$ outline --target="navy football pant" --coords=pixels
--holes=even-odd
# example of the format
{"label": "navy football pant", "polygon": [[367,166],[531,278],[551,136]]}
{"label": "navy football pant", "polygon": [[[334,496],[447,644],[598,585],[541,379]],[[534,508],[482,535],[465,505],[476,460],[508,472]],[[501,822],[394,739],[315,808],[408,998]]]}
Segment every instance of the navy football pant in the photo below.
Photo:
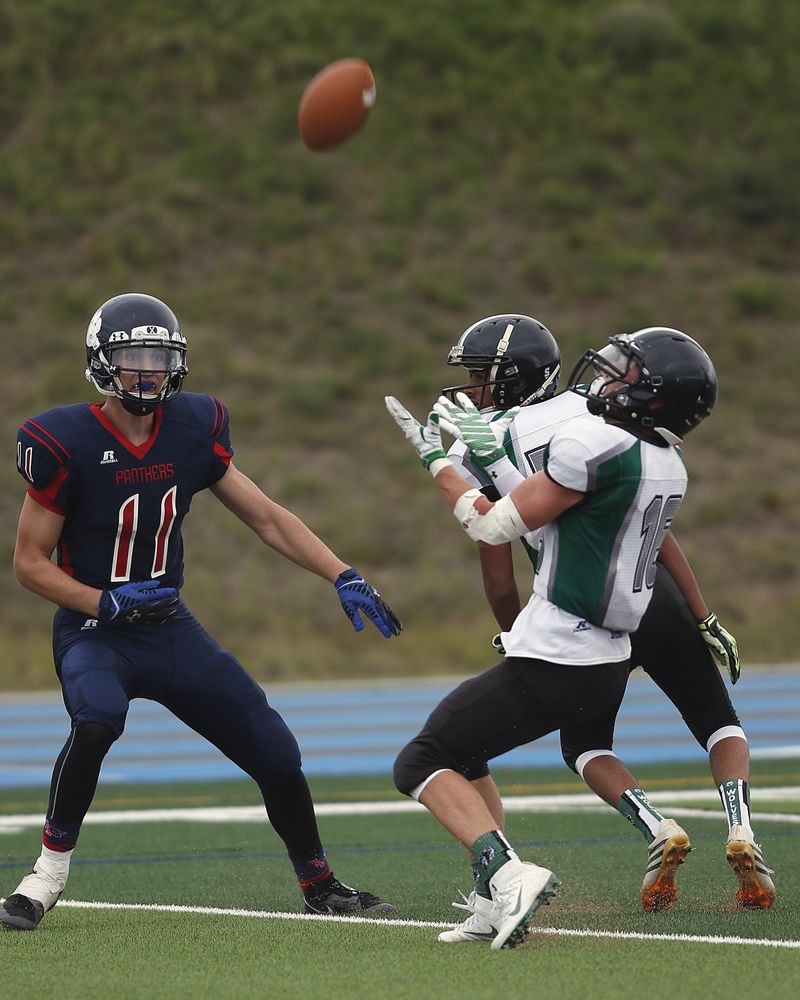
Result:
{"label": "navy football pant", "polygon": [[303,774],[298,743],[280,715],[268,704],[265,694],[233,656],[222,649],[183,605],[179,613],[163,625],[116,628],[94,624],[83,615],[61,609],[55,615],[53,631],[54,660],[73,728],[54,769],[48,818],[53,822],[73,826],[81,822],[91,802],[103,757],[124,729],[129,704],[132,698],[145,698],[161,704],[216,747],[256,781],[261,790],[272,826],[285,842],[292,857],[305,857],[321,850],[312,800]]}

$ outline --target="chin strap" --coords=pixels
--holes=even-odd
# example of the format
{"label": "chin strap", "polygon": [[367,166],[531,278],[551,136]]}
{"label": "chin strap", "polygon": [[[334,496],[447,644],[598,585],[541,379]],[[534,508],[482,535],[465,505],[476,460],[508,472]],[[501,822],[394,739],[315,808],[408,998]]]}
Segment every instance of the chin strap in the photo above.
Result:
{"label": "chin strap", "polygon": [[653,430],[665,440],[668,444],[673,445],[681,444],[683,439],[664,427],[654,427]]}

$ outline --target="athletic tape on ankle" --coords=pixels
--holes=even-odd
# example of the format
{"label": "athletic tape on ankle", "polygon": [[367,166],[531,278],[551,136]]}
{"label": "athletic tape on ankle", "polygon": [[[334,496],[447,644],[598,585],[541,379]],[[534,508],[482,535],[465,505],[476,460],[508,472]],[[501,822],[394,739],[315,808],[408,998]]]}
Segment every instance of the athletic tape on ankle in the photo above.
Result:
{"label": "athletic tape on ankle", "polygon": [[612,750],[594,750],[585,752],[579,755],[575,762],[575,769],[583,779],[583,772],[588,763],[595,758],[603,756],[618,757]]}
{"label": "athletic tape on ankle", "polygon": [[482,495],[478,489],[472,488],[462,495],[455,504],[453,514],[472,540],[495,545],[515,540],[529,531],[510,497],[503,497],[485,514],[480,514],[474,505],[474,501]]}
{"label": "athletic tape on ankle", "polygon": [[726,726],[717,730],[710,736],[706,745],[707,753],[711,750],[715,744],[727,738],[738,738],[744,740],[747,744],[747,738],[742,728],[738,726]]}

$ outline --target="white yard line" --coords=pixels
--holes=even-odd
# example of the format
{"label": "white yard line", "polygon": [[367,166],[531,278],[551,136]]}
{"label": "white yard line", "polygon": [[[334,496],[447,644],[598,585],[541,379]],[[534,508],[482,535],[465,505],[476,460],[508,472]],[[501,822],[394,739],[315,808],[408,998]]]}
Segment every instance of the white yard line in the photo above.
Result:
{"label": "white yard line", "polygon": [[[283,920],[357,923],[371,925],[439,929],[453,927],[452,923],[412,920],[298,913],[165,904],[116,903],[69,900],[61,900],[58,908],[142,911]],[[623,940],[660,941],[725,945],[747,945],[785,949],[800,949],[800,941],[792,940],[730,936],[647,933],[616,931],[599,931],[588,929],[568,929],[536,927],[531,929],[531,937],[550,936]]]}
{"label": "white yard line", "polygon": [[[84,820],[85,824],[107,825],[116,824],[178,822],[237,823],[268,823],[263,805],[253,806],[193,807],[123,810],[90,811]],[[505,796],[504,803],[507,812],[606,812],[610,807],[602,803],[591,793]],[[317,816],[341,816],[418,813],[424,809],[417,802],[397,796],[396,800],[344,803],[322,803],[315,806]],[[648,793],[651,800],[664,811],[673,804],[684,802],[712,804],[717,807],[713,810],[677,807],[667,810],[676,815],[702,817],[716,816],[720,813],[719,796],[715,789],[694,790],[658,790]],[[29,827],[39,827],[43,822],[43,814],[35,813],[0,816],[0,835],[14,833]],[[800,802],[800,786],[757,788],[753,797],[759,803],[782,801]],[[800,813],[786,813],[752,812],[753,821],[800,823]]]}

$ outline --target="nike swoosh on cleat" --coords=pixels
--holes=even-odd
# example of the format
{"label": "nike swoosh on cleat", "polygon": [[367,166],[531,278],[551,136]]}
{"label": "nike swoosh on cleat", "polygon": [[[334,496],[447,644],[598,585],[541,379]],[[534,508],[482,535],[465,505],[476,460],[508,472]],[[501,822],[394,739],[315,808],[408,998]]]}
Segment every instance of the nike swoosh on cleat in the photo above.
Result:
{"label": "nike swoosh on cleat", "polygon": [[517,896],[516,905],[513,909],[509,911],[509,916],[512,917],[516,915],[520,911],[521,907],[521,889],[517,889]]}

